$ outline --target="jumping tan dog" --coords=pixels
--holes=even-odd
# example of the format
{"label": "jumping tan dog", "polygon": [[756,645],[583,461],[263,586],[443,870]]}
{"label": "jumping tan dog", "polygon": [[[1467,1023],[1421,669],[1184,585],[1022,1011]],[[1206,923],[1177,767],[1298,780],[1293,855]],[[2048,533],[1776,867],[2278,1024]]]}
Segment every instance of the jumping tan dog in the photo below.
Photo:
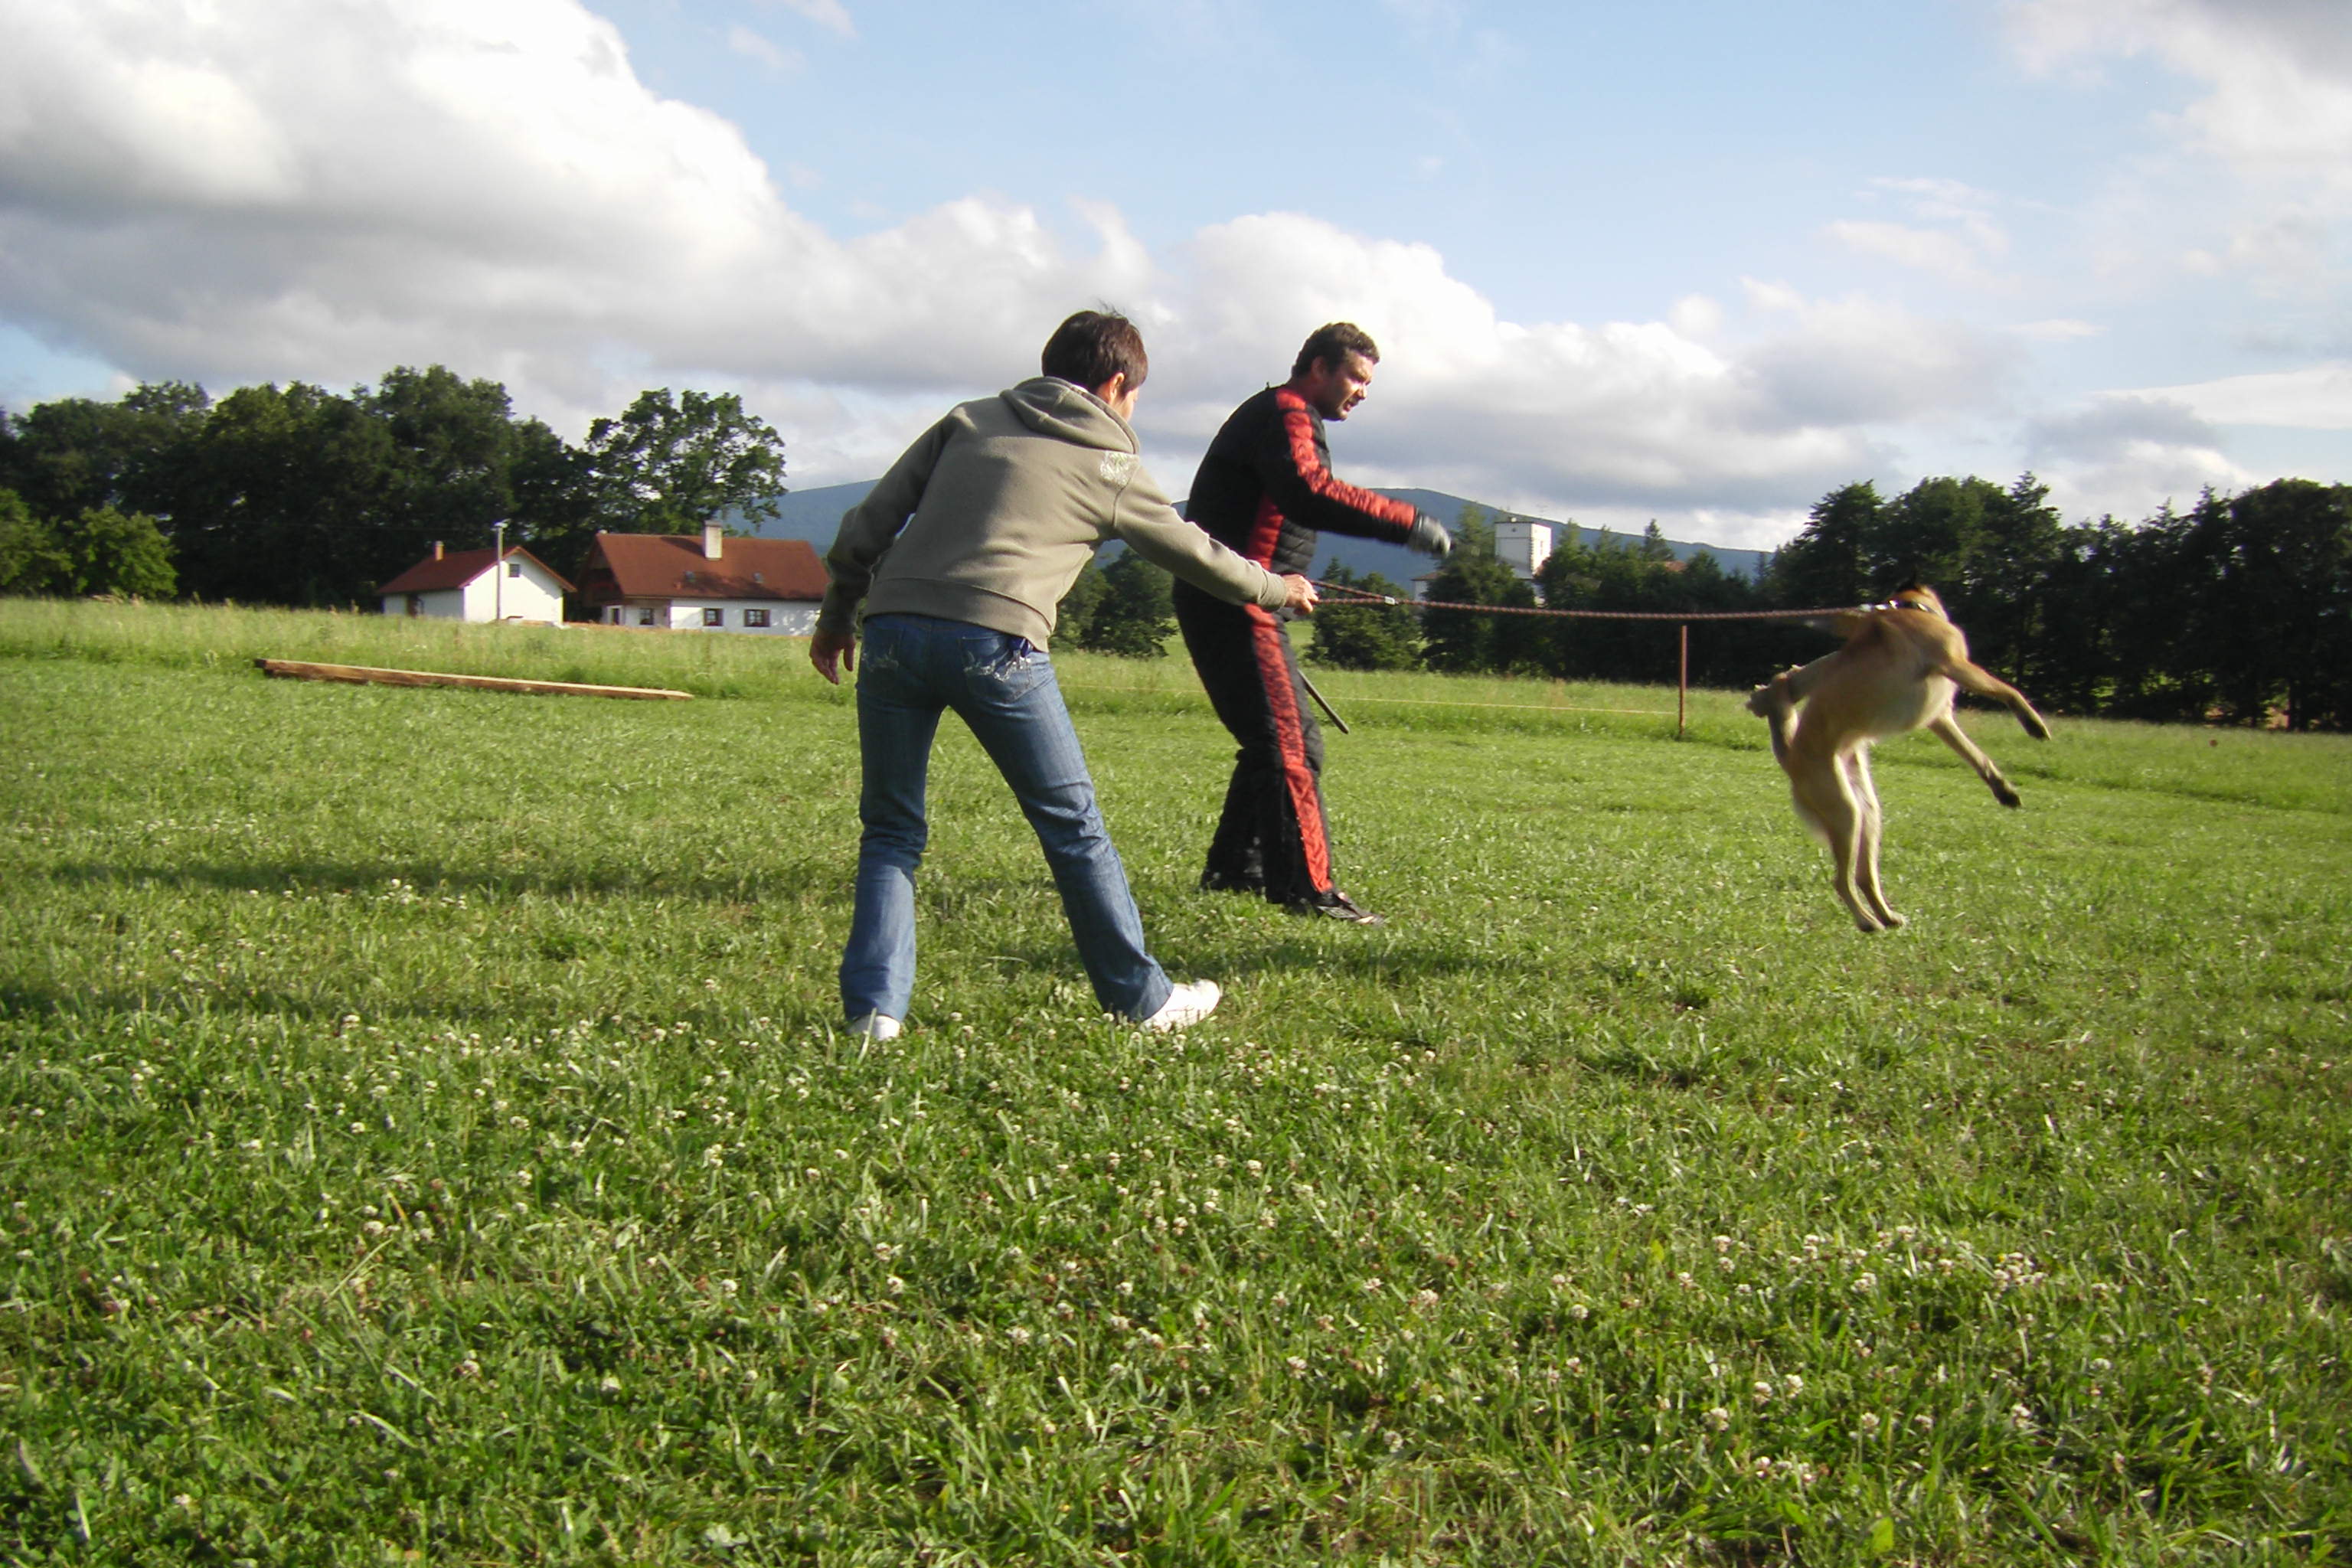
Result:
{"label": "jumping tan dog", "polygon": [[1749,710],[1769,721],[1774,755],[1790,779],[1795,810],[1805,828],[1829,847],[1834,859],[1833,888],[1864,933],[1903,925],[1906,921],[1886,904],[1880,884],[1881,812],[1868,762],[1873,742],[1927,728],[1969,763],[2002,805],[2016,808],[2021,800],[1991,760],[1963,733],[1952,716],[1956,688],[2004,702],[2033,738],[2048,739],[2048,725],[2021,693],[1969,659],[1964,636],[1948,619],[1938,596],[1929,588],[1916,585],[1897,592],[1889,604],[1841,613],[1814,623],[1846,637],[1843,647],[1810,664],[1783,672],[1750,695]]}

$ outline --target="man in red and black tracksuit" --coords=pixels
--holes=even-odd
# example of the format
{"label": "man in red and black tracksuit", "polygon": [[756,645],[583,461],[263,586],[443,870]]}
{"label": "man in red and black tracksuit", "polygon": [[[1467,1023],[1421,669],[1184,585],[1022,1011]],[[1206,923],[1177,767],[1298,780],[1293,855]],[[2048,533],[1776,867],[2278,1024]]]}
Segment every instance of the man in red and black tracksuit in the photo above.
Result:
{"label": "man in red and black tracksuit", "polygon": [[[1381,922],[1335,887],[1326,813],[1319,787],[1323,744],[1280,614],[1224,603],[1179,582],[1172,592],[1178,626],[1214,710],[1239,745],[1235,767],[1202,879],[1203,889],[1254,891],[1295,911],[1367,924]],[[1396,542],[1442,558],[1454,542],[1444,528],[1406,503],[1338,481],[1329,469],[1325,422],[1344,419],[1367,392],[1379,353],[1370,336],[1349,322],[1318,328],[1303,345],[1288,382],[1253,395],[1234,411],[1213,439],[1196,475],[1186,507],[1188,518],[1237,552],[1276,574],[1311,574],[1320,529]]]}

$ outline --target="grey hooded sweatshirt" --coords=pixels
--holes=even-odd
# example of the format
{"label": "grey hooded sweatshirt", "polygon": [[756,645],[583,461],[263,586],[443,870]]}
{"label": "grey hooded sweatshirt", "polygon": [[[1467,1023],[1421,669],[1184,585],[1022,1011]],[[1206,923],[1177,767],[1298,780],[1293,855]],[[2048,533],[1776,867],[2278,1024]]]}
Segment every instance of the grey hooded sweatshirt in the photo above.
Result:
{"label": "grey hooded sweatshirt", "polygon": [[1042,376],[953,409],[908,448],[864,500],[845,513],[826,560],[831,580],[818,619],[819,631],[838,636],[851,629],[861,599],[867,614],[911,613],[977,624],[1044,647],[1049,642],[1059,602],[1099,544],[1116,536],[1140,555],[1219,598],[1276,609],[1287,601],[1282,579],[1223,545],[1177,512],[1137,459],[1138,439],[1128,423],[1088,391],[1059,379]]}

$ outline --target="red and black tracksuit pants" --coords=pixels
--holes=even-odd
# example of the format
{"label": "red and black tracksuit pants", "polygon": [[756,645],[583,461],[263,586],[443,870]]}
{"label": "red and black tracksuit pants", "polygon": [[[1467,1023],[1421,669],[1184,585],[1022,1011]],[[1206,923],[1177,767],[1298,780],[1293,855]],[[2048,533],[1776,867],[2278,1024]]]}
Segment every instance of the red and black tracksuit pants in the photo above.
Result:
{"label": "red and black tracksuit pants", "polygon": [[1322,738],[1281,617],[1263,607],[1228,604],[1179,581],[1172,593],[1179,630],[1215,712],[1238,744],[1235,765],[1202,879],[1203,888],[1260,891],[1270,900],[1285,904],[1329,902],[1333,888],[1328,819],[1318,781],[1323,761]]}

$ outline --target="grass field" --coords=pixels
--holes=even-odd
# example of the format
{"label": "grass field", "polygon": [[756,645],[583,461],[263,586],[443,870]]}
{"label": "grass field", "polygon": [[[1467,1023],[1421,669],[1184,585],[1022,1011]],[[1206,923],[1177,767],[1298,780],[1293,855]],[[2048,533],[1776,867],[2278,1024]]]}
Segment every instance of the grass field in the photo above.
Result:
{"label": "grass field", "polygon": [[[1057,658],[1156,948],[1174,974],[1223,980],[1227,1006],[1181,1041],[1096,1016],[1033,842],[984,759],[951,729],[936,760],[922,978],[907,1035],[885,1046],[835,1038],[833,982],[854,855],[854,711],[789,641],[447,626],[362,616],[0,602],[0,1560],[13,1563],[2306,1563],[2352,1557],[2352,741],[2065,721],[2045,747],[1990,713],[1968,719],[2027,797],[2011,814],[1930,739],[1882,748],[1888,890],[1909,929],[1854,933],[1737,695],[1698,692],[1678,744],[1672,690],[1318,674],[1358,732],[1330,739],[1329,784],[1346,887],[1393,923],[1331,930],[1192,888],[1231,752],[1181,664]],[[649,704],[266,681],[257,655],[687,688],[695,703]]]}

